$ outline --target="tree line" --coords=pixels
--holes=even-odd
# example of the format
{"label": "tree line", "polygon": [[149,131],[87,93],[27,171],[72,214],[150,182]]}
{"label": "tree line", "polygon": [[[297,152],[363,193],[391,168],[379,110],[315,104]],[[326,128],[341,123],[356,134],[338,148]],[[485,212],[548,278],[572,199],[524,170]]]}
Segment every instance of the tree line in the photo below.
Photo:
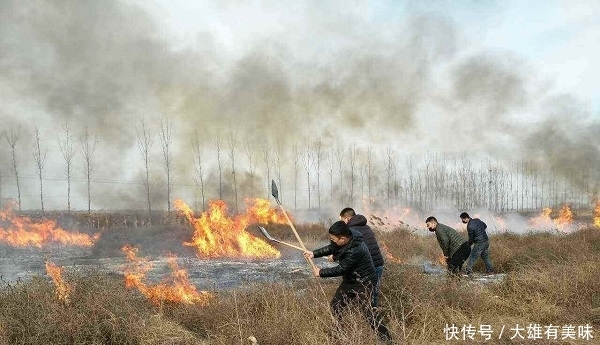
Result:
{"label": "tree line", "polygon": [[[556,207],[566,203],[575,208],[590,208],[598,200],[598,172],[579,168],[560,174],[543,169],[543,162],[530,161],[500,162],[490,157],[476,160],[464,155],[433,153],[419,156],[398,153],[391,144],[384,149],[352,143],[338,143],[328,147],[320,137],[286,143],[268,140],[254,141],[233,129],[216,129],[207,136],[194,135],[189,144],[193,158],[188,176],[176,176],[174,166],[176,139],[173,120],[163,116],[150,123],[143,118],[136,122],[136,142],[139,153],[141,178],[136,184],[143,186],[145,196],[144,205],[150,219],[155,208],[171,213],[172,200],[182,194],[182,189],[192,190],[196,209],[205,210],[208,199],[221,199],[227,201],[235,212],[239,211],[241,200],[246,197],[270,198],[271,180],[275,180],[280,187],[280,198],[289,208],[322,211],[326,205],[357,205],[365,202],[377,207],[403,206],[420,210],[443,209],[486,209],[497,212],[538,210],[544,207]],[[66,182],[66,194],[65,207],[69,213],[72,209],[72,186],[75,164],[79,164],[86,186],[86,210],[91,213],[94,197],[93,185],[100,177],[96,174],[98,141],[97,137],[88,126],[77,134],[65,122],[57,139],[64,166],[62,181]],[[9,195],[22,210],[22,179],[21,162],[29,157],[20,157],[18,149],[22,132],[20,127],[4,129],[1,135],[10,155],[10,168],[0,173],[0,197],[7,198],[2,192],[2,186],[14,182],[15,195]],[[31,151],[39,189],[39,208],[44,213],[44,183],[48,178],[45,171],[48,150],[37,126]],[[158,206],[152,195],[157,182],[152,176],[151,170],[161,168],[163,176],[164,204]],[[153,151],[160,152],[162,161],[152,160]]]}

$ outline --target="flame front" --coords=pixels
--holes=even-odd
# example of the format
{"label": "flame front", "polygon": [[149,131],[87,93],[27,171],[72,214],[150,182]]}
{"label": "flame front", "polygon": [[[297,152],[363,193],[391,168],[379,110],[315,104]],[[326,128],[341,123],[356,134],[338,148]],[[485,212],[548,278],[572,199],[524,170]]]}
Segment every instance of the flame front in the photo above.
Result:
{"label": "flame front", "polygon": [[563,205],[560,210],[559,213],[559,217],[554,221],[559,227],[562,226],[566,226],[570,225],[573,221],[573,213],[569,207],[568,205]]}
{"label": "flame front", "polygon": [[70,245],[91,247],[98,239],[100,235],[99,233],[92,236],[86,234],[72,233],[58,227],[57,222],[52,220],[46,220],[37,222],[28,217],[21,216],[17,216],[13,213],[11,205],[7,205],[0,213],[0,221],[3,221],[0,225],[0,241],[16,247],[34,246],[39,247],[51,243],[58,243],[66,245]]}
{"label": "flame front", "polygon": [[384,251],[386,259],[391,262],[400,264],[402,261],[401,259],[394,256],[391,252],[387,246],[384,242],[381,242],[381,249]]}
{"label": "flame front", "polygon": [[62,279],[63,268],[54,264],[53,262],[46,261],[45,265],[47,273],[52,279],[56,287],[56,295],[59,300],[64,302],[69,303],[70,296],[73,290],[73,288]]}
{"label": "flame front", "polygon": [[231,217],[227,214],[227,206],[224,201],[218,200],[209,202],[208,210],[201,213],[199,217],[195,217],[193,211],[181,200],[175,200],[175,208],[185,216],[194,229],[193,239],[183,244],[196,248],[199,257],[242,257],[253,258],[280,257],[281,253],[265,241],[245,231],[246,227],[252,223],[266,224],[271,223],[286,223],[285,215],[275,211],[267,200],[261,199],[246,199],[247,207],[246,213]]}
{"label": "flame front", "polygon": [[534,228],[551,228],[555,227],[555,223],[554,222],[550,216],[552,212],[551,208],[546,207],[542,209],[541,213],[536,217],[530,219],[529,222],[530,227]]}
{"label": "flame front", "polygon": [[534,228],[553,228],[563,232],[568,232],[573,230],[578,227],[573,224],[573,213],[568,205],[563,205],[558,212],[558,217],[554,219],[550,218],[553,211],[551,208],[544,208],[539,216],[535,217],[530,220],[530,226]]}
{"label": "flame front", "polygon": [[600,228],[600,200],[596,202],[596,205],[594,211],[594,219],[593,217],[594,224],[595,226]]}
{"label": "flame front", "polygon": [[146,275],[152,268],[152,264],[146,259],[137,257],[138,249],[130,246],[125,246],[121,249],[126,255],[128,260],[131,264],[131,268],[125,271],[125,283],[127,288],[136,288],[154,304],[159,305],[165,301],[189,304],[202,305],[208,305],[209,299],[213,296],[210,292],[204,291],[197,291],[195,287],[190,283],[187,272],[183,269],[179,268],[175,256],[170,256],[167,261],[172,272],[171,276],[172,280],[171,285],[165,282],[155,285],[149,285],[144,282]]}
{"label": "flame front", "polygon": [[445,256],[442,253],[438,258],[437,262],[441,265],[443,266],[447,266],[447,264]]}

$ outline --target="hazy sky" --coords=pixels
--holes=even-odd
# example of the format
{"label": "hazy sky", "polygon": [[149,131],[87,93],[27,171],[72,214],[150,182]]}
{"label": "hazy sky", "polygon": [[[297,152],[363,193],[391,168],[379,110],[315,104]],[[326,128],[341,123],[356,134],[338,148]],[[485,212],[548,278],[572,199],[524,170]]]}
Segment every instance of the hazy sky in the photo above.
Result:
{"label": "hazy sky", "polygon": [[[364,152],[369,146],[381,171],[387,150],[393,148],[401,163],[411,153],[417,157],[436,152],[500,161],[531,160],[561,177],[580,164],[600,172],[600,90],[597,86],[600,71],[600,31],[600,1],[250,1],[116,0],[96,1],[30,0],[0,0],[0,121],[3,130],[22,130],[16,150],[26,208],[36,207],[38,185],[33,157],[34,129],[38,127],[43,150],[48,150],[44,173],[49,180],[46,192],[57,208],[64,203],[65,164],[59,142],[65,139],[64,125],[68,125],[75,144],[74,175],[79,181],[73,192],[80,203],[85,199],[80,138],[86,126],[97,140],[94,175],[97,209],[143,205],[144,191],[139,185],[143,170],[136,133],[143,117],[154,135],[151,159],[157,204],[163,197],[165,183],[157,117],[167,116],[173,125],[173,163],[178,195],[190,196],[195,176],[191,142],[197,138],[204,147],[207,180],[215,182],[214,138],[218,131],[224,140],[235,132],[240,185],[252,180],[245,148],[252,148],[258,162],[263,143],[271,144],[271,155],[280,149],[288,176],[292,170],[293,147],[321,137],[327,151],[338,145],[357,145]],[[15,197],[11,150],[3,137],[0,152],[3,197]],[[258,164],[254,177],[266,180],[265,164]],[[222,142],[222,160],[229,165],[227,142]]]}
{"label": "hazy sky", "polygon": [[[555,91],[573,94],[592,109],[598,118],[600,107],[600,90],[597,86],[600,75],[600,55],[600,1],[565,1],[554,0],[544,1],[326,1],[294,1],[290,3],[275,1],[225,1],[159,0],[133,1],[150,10],[161,26],[163,34],[176,42],[180,47],[197,48],[202,46],[207,33],[212,36],[212,44],[224,54],[241,55],[258,40],[286,40],[286,47],[310,60],[323,55],[330,59],[346,42],[354,37],[374,35],[373,40],[392,42],[401,32],[401,28],[413,15],[428,15],[449,21],[460,37],[460,42],[467,51],[483,50],[509,55],[527,64],[530,76],[544,82]],[[327,20],[333,25],[345,22],[348,26],[337,28],[332,32],[315,34],[312,24]],[[338,34],[339,42],[333,39]]]}

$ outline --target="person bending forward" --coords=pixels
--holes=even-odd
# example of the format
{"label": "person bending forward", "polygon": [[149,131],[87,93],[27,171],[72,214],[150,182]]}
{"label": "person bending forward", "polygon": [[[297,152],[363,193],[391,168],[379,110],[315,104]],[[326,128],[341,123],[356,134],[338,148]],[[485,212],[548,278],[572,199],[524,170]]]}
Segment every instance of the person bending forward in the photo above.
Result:
{"label": "person bending forward", "polygon": [[371,297],[376,281],[375,269],[367,246],[363,241],[362,235],[357,231],[351,230],[344,221],[336,221],[329,229],[330,244],[312,251],[305,251],[304,256],[308,259],[333,255],[333,260],[339,264],[329,268],[313,267],[313,274],[317,277],[342,277],[342,281],[338,287],[330,303],[331,310],[341,324],[343,311],[347,308],[352,301],[357,302],[368,321],[372,329],[376,330],[380,339],[390,343],[391,339],[389,331],[379,314],[373,306]]}
{"label": "person bending forward", "polygon": [[453,275],[457,275],[460,273],[463,264],[470,255],[471,249],[467,241],[454,229],[446,225],[439,223],[435,217],[431,216],[426,219],[426,225],[430,232],[435,232],[438,243],[443,252],[449,273]]}

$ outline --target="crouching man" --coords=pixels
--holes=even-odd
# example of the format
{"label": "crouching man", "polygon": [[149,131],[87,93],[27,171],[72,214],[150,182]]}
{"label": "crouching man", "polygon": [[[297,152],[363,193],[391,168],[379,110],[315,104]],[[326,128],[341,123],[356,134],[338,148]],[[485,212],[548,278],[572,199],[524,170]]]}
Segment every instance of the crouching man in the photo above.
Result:
{"label": "crouching man", "polygon": [[437,240],[445,258],[448,270],[451,275],[457,275],[461,272],[462,266],[469,256],[470,255],[471,249],[466,239],[465,239],[454,229],[437,221],[435,217],[431,216],[426,219],[426,225],[429,231],[435,233]]}

